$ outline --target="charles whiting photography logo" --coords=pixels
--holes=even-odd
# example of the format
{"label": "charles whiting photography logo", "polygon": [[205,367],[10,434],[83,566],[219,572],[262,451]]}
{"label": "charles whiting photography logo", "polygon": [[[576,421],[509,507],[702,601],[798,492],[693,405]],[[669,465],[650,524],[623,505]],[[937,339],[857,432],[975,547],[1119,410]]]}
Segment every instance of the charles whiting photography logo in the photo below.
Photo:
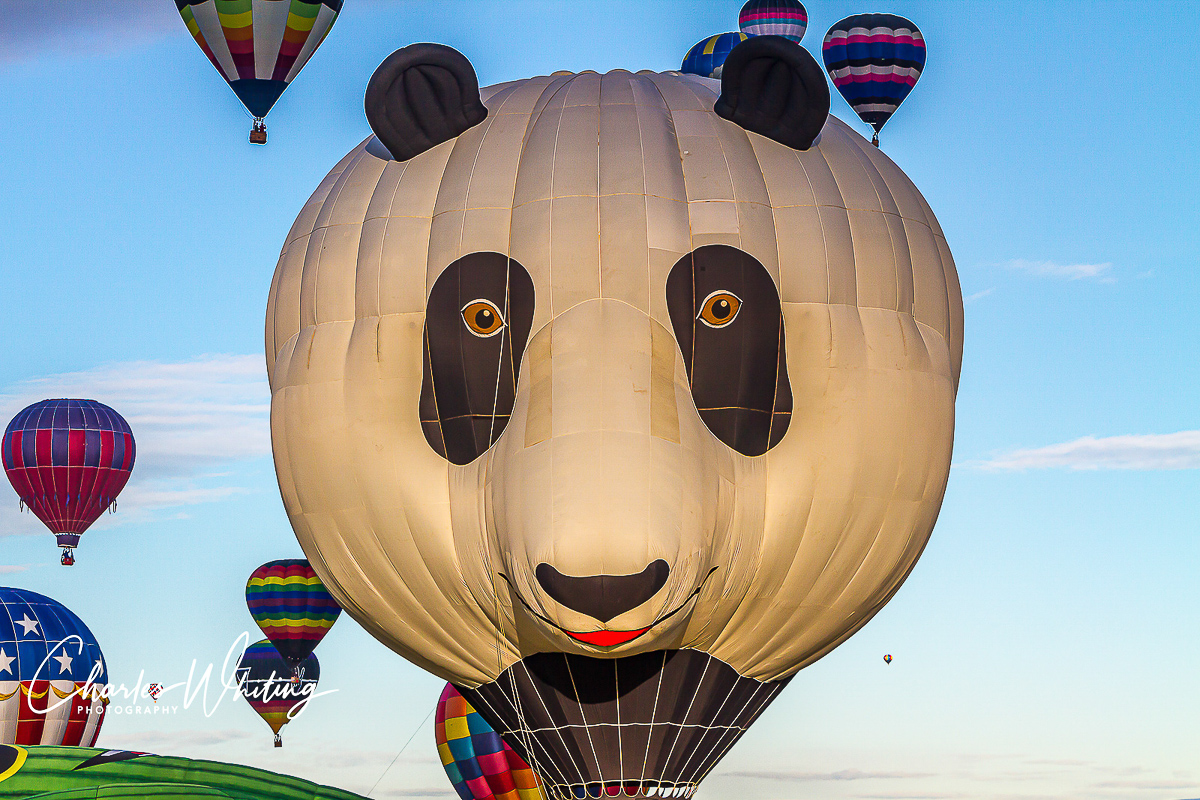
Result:
{"label": "charles whiting photography logo", "polygon": [[[6,693],[4,675],[17,658],[0,649],[0,702],[8,701],[20,693],[32,712],[47,716],[69,702],[77,702],[73,715],[174,715],[191,709],[199,698],[198,709],[211,718],[228,695],[234,703],[241,697],[259,707],[266,706],[289,721],[300,715],[315,698],[334,693],[336,689],[317,692],[317,676],[303,665],[292,670],[281,660],[254,659],[256,645],[250,645],[250,634],[243,632],[233,641],[213,682],[215,663],[210,663],[199,673],[199,659],[193,659],[186,679],[173,683],[146,682],[143,669],[133,685],[108,681],[103,660],[96,659],[83,682],[72,680],[76,659],[87,658],[84,640],[78,635],[67,636],[52,646],[30,679],[17,681]],[[63,677],[54,677],[55,666]]]}

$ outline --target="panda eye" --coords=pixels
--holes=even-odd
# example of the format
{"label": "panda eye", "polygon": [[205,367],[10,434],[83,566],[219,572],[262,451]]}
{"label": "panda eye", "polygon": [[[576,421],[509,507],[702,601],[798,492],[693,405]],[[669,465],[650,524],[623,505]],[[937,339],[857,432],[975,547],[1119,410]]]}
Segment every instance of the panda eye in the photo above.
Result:
{"label": "panda eye", "polygon": [[499,308],[493,303],[485,299],[476,299],[462,308],[461,313],[464,323],[473,334],[482,338],[492,337],[505,327],[505,322]]}
{"label": "panda eye", "polygon": [[697,317],[704,324],[713,328],[721,328],[731,324],[736,317],[741,307],[741,300],[729,291],[719,290],[708,295],[703,302]]}

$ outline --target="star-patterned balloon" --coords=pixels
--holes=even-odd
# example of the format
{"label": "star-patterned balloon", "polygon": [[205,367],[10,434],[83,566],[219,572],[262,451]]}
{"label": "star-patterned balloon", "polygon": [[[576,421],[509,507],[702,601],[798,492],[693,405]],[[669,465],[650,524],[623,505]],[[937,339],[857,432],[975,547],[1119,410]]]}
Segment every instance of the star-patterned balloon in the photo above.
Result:
{"label": "star-patterned balloon", "polygon": [[93,746],[101,725],[106,702],[101,695],[108,680],[102,652],[91,631],[73,612],[54,600],[28,590],[0,587],[0,744]]}

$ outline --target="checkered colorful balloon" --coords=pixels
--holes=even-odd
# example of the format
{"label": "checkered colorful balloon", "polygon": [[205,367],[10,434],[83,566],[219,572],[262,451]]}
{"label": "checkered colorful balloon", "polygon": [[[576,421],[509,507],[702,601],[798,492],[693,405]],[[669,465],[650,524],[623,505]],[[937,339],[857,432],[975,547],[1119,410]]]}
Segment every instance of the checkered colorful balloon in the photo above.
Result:
{"label": "checkered colorful balloon", "polygon": [[530,766],[502,740],[495,731],[451,684],[447,684],[439,699],[435,715],[435,739],[443,767],[461,800],[543,800],[539,781]]}

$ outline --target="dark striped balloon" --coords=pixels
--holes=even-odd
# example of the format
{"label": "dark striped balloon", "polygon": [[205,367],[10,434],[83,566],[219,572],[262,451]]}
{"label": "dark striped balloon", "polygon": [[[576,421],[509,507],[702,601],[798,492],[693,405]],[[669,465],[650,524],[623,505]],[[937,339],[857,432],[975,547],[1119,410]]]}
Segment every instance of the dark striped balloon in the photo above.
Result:
{"label": "dark striped balloon", "polygon": [[808,24],[808,17],[805,7],[797,0],[747,0],[739,13],[739,25],[742,32],[750,36],[769,35],[779,35],[798,43],[802,40]]}
{"label": "dark striped balloon", "polygon": [[297,667],[310,655],[341,613],[341,609],[325,589],[308,562],[302,559],[285,559],[266,563],[252,573],[246,585],[246,602],[251,615],[278,652],[293,667]]}
{"label": "dark striped balloon", "polygon": [[58,544],[68,551],[78,545],[81,535],[105,510],[110,508],[130,477],[135,457],[135,442],[129,425],[114,409],[93,400],[79,399],[49,399],[29,406],[15,416],[6,429],[0,448],[6,474],[23,503],[57,536]]}
{"label": "dark striped balloon", "polygon": [[308,655],[295,670],[291,664],[284,660],[269,640],[262,640],[249,646],[244,652],[237,666],[235,674],[240,693],[275,733],[275,747],[283,746],[279,730],[303,709],[303,705],[315,692],[320,675],[320,665],[315,655]]}
{"label": "dark striped balloon", "polygon": [[873,127],[876,133],[875,144],[879,132],[914,87],[926,63],[926,44],[916,24],[900,16],[888,14],[862,14],[847,17],[830,28],[823,42],[823,58],[826,68],[838,90],[862,120]]}

